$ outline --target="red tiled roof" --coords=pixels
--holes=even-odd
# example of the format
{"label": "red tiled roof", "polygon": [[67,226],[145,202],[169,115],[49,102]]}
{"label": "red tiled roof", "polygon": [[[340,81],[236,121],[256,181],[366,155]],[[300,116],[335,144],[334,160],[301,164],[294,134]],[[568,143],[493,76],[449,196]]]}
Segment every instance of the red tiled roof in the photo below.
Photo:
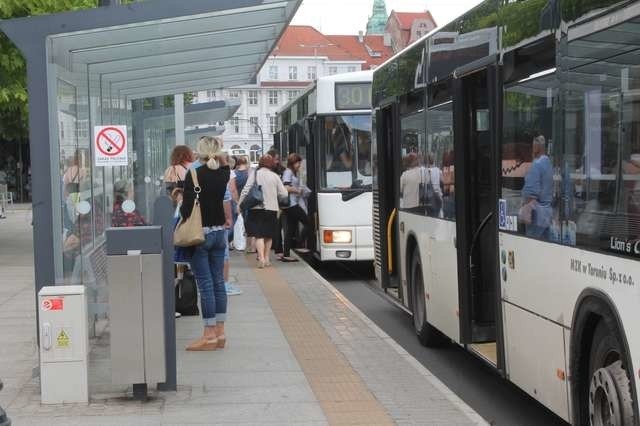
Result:
{"label": "red tiled roof", "polygon": [[288,27],[276,46],[271,53],[272,56],[325,56],[334,61],[347,60],[352,59],[352,55],[340,47],[314,28],[310,26],[292,26]]}
{"label": "red tiled roof", "polygon": [[364,61],[363,69],[370,69],[372,65],[380,65],[393,55],[392,49],[384,44],[384,37],[380,35],[374,35],[364,36],[363,44],[359,40],[359,35],[324,35],[311,26],[297,26],[293,25],[288,27],[279,42],[271,53],[272,56],[312,56],[327,57],[333,61]]}
{"label": "red tiled roof", "polygon": [[[373,35],[363,36],[363,42],[360,43],[359,36],[345,35],[328,35],[326,37],[346,51],[355,59],[366,61],[366,65],[363,65],[363,69],[371,69],[372,65],[376,66],[382,64],[393,55],[392,47],[384,45],[384,36],[380,35]],[[376,53],[376,57],[371,55]]]}
{"label": "red tiled roof", "polygon": [[396,12],[395,10],[390,13],[395,16],[402,30],[410,30],[412,26],[414,21],[418,19],[423,19],[430,20],[436,26],[435,20],[429,11],[423,12]]}

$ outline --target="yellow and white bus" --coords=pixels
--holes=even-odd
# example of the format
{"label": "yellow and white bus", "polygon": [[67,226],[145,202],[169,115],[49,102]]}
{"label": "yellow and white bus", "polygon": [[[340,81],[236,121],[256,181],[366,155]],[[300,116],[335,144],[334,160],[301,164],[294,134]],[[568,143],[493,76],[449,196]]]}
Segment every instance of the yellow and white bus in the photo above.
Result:
{"label": "yellow and white bus", "polygon": [[480,356],[508,379],[564,419],[576,425],[637,425],[640,376],[640,52],[640,2],[612,0],[490,1],[485,1],[460,18],[417,41],[373,72],[373,183],[375,266],[378,286],[412,312],[416,335],[428,346],[444,336]]}
{"label": "yellow and white bus", "polygon": [[319,78],[300,96],[283,107],[278,114],[278,132],[275,136],[275,146],[281,154],[284,164],[288,154],[295,152],[301,154],[305,161],[303,180],[312,191],[308,206],[314,229],[314,252],[321,261],[373,261],[371,173],[371,71],[362,71]]}

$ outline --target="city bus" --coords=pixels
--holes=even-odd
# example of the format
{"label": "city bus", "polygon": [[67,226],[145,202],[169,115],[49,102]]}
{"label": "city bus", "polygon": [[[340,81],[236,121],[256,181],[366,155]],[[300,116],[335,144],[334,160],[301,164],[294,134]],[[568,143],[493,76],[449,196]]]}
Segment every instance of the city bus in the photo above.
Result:
{"label": "city bus", "polygon": [[275,147],[280,152],[285,165],[288,154],[295,152],[300,154],[304,160],[302,180],[313,192],[307,204],[314,233],[310,247],[320,261],[373,261],[371,172],[371,70],[321,77],[297,98],[291,101],[278,112],[278,131],[275,137]]}
{"label": "city bus", "polygon": [[373,81],[373,203],[376,286],[411,314],[418,339],[427,346],[449,339],[476,355],[561,418],[576,425],[637,425],[640,357],[640,2],[612,0],[572,1],[484,1],[460,18],[420,39],[375,70]]}

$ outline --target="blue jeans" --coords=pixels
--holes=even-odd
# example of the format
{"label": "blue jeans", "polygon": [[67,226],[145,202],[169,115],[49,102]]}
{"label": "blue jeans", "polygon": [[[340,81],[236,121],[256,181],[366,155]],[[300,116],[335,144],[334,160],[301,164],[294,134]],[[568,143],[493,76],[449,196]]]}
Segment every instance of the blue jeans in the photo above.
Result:
{"label": "blue jeans", "polygon": [[226,243],[226,231],[221,230],[211,232],[205,235],[205,242],[195,247],[190,263],[199,289],[202,315],[205,326],[215,326],[217,322],[223,322],[226,320],[227,304],[227,296],[224,284],[223,272]]}

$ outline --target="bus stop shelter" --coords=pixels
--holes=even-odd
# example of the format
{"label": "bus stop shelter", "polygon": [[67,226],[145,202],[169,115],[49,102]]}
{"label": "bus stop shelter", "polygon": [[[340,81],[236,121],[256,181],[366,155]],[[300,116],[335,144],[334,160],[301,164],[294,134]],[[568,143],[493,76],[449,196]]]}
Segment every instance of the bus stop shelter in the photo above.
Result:
{"label": "bus stop shelter", "polygon": [[[104,254],[105,230],[112,225],[112,210],[118,195],[134,201],[149,223],[154,214],[142,206],[153,206],[152,200],[164,191],[158,179],[168,164],[158,158],[166,158],[176,142],[165,139],[166,129],[159,123],[141,127],[135,116],[161,103],[175,114],[185,115],[182,102],[166,102],[166,98],[180,100],[182,94],[205,89],[220,89],[255,82],[256,75],[303,0],[150,0],[72,12],[0,21],[0,28],[19,48],[28,63],[29,121],[32,173],[35,279],[36,293],[43,286],[63,284],[82,284],[93,289],[89,310],[95,336],[99,337],[101,317],[108,322],[108,310],[104,311],[106,286]],[[126,126],[126,164],[106,167],[96,165],[95,126]],[[151,124],[173,120],[146,120]]]}

